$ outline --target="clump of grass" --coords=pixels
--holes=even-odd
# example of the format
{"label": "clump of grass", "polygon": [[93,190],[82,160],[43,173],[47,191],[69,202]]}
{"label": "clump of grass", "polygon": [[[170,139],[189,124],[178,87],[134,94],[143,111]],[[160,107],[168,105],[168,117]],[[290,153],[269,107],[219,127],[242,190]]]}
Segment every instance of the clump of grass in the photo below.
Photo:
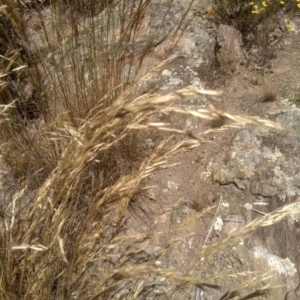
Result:
{"label": "clump of grass", "polygon": [[264,81],[261,90],[262,88],[262,101],[265,102],[273,102],[277,100],[280,92],[280,89],[277,84],[276,86],[274,83]]}
{"label": "clump of grass", "polygon": [[230,77],[233,73],[232,64],[228,63],[228,62],[224,57],[223,55],[218,55],[218,54],[216,50],[208,56],[205,72],[205,78],[206,84],[209,88],[214,89],[219,89],[223,88],[231,77]]}
{"label": "clump of grass", "polygon": [[266,67],[270,67],[269,61],[275,57],[275,52],[276,47],[275,46],[281,42],[285,36],[287,32],[284,32],[274,40],[271,36],[271,33],[275,30],[278,25],[275,18],[268,18],[261,23],[256,32],[255,37],[253,41],[255,45],[257,45],[258,50],[258,54],[256,58],[256,63],[262,67],[265,73]]}
{"label": "clump of grass", "polygon": [[[110,105],[129,85],[134,86],[137,80],[132,70],[133,66],[142,66],[144,58],[157,42],[159,26],[155,27],[151,22],[147,25],[152,31],[142,44],[136,36],[141,25],[150,2],[141,2],[133,1],[115,4],[118,7],[112,10],[113,1],[92,1],[85,4],[81,1],[69,1],[61,7],[60,2],[54,1],[49,12],[47,24],[38,1],[34,0],[32,4],[36,11],[41,26],[37,36],[31,36],[26,29],[26,14],[22,2],[3,1],[3,13],[6,19],[10,21],[10,27],[3,26],[2,30],[9,30],[17,33],[18,39],[24,42],[27,55],[23,55],[15,45],[6,43],[6,61],[11,62],[3,72],[10,75],[13,71],[11,66],[16,64],[22,68],[22,74],[17,81],[10,76],[4,83],[2,91],[7,103],[17,100],[17,107],[21,112],[21,116],[12,112],[12,117],[4,123],[0,130],[1,139],[8,141],[3,150],[4,157],[13,168],[19,177],[32,179],[30,185],[37,188],[54,169],[67,143],[72,137],[72,132],[89,120],[105,111]],[[110,159],[111,153],[104,153],[97,159],[103,162],[98,164],[105,179],[114,173],[114,180],[122,173],[126,172],[124,167],[120,173],[120,164],[129,168],[137,162],[143,151],[137,146],[139,139],[131,134],[122,136],[122,142],[116,142],[114,148],[115,158]],[[24,78],[29,81],[33,91],[28,101],[18,90],[22,90],[22,83]],[[42,122],[32,121],[27,118],[33,103],[36,105],[36,110]],[[171,34],[175,36],[179,28],[170,28],[161,33],[160,40]],[[15,57],[9,57],[11,51],[23,59],[19,62]],[[116,161],[126,160],[122,153],[127,153],[128,162],[121,164]],[[181,21],[184,25],[185,14],[183,12]],[[134,95],[128,93],[127,102]],[[28,57],[35,57],[33,62]],[[166,14],[169,9],[165,6]],[[134,71],[137,76],[139,70]]]}

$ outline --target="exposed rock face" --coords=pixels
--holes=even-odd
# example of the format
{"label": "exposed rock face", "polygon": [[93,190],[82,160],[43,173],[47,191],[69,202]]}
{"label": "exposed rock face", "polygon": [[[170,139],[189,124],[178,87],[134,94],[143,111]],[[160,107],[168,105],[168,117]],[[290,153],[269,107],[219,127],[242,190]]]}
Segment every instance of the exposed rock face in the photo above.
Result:
{"label": "exposed rock face", "polygon": [[[299,131],[300,117],[300,109],[276,112],[267,117],[294,131],[292,133],[280,132],[264,128],[249,128],[241,130],[235,137],[230,150],[213,158],[206,169],[207,182],[213,181],[207,199],[215,199],[221,195],[229,205],[227,209],[222,210],[221,217],[224,221],[223,233],[227,234],[236,227],[237,220],[248,223],[254,220],[262,214],[270,212],[300,197],[300,179],[299,175],[300,163],[299,153],[300,137]],[[245,241],[245,244],[238,247],[238,252],[231,258],[243,261],[243,265],[251,269],[264,271],[274,268],[277,274],[272,280],[272,284],[282,284],[286,285],[272,294],[269,299],[299,299],[300,295],[298,288],[299,282],[298,271],[300,267],[299,241],[300,237],[299,230],[300,214],[293,214],[288,219],[275,225],[258,230],[251,239]],[[207,198],[203,191],[202,197]]]}
{"label": "exposed rock face", "polygon": [[[281,124],[287,128],[295,131],[291,133],[282,132],[260,127],[251,127],[238,131],[227,149],[211,156],[207,167],[196,182],[182,185],[182,178],[187,178],[192,173],[182,165],[178,168],[172,169],[172,173],[161,172],[153,182],[161,188],[163,182],[167,182],[166,187],[161,193],[157,189],[151,197],[162,203],[170,199],[184,198],[181,206],[174,210],[168,218],[158,226],[157,230],[167,227],[174,238],[181,241],[160,259],[161,266],[184,274],[191,268],[194,261],[200,252],[207,239],[207,244],[225,238],[232,232],[239,230],[254,220],[298,198],[300,194],[299,181],[298,175],[300,166],[298,151],[300,140],[300,134],[296,131],[300,123],[300,109],[278,111],[265,117]],[[299,214],[293,214],[283,221],[274,225],[258,229],[251,237],[243,240],[232,249],[221,253],[209,261],[201,263],[194,271],[194,277],[203,279],[225,271],[242,274],[250,271],[263,273],[272,269],[274,273],[268,283],[282,287],[269,292],[268,296],[257,299],[295,300],[300,298],[298,269],[300,269],[299,238]],[[221,298],[224,291],[209,290],[205,291],[186,289],[184,294],[180,292],[174,293],[172,299],[180,300],[188,298],[212,300]],[[208,215],[196,220],[197,210],[188,200],[197,197],[200,205],[200,212],[205,206],[220,205],[217,215],[214,221]],[[225,276],[215,281],[227,290],[235,287],[242,283],[245,277],[235,277]],[[183,226],[181,232],[174,232],[179,226]],[[193,194],[196,184],[198,189],[198,195]],[[159,291],[168,291],[168,285]],[[163,239],[156,244],[161,245]],[[168,299],[162,295],[160,299]],[[216,213],[216,207],[211,213]],[[187,219],[194,220],[194,221],[186,222]],[[190,159],[196,159],[191,155]]]}
{"label": "exposed rock face", "polygon": [[298,149],[300,142],[300,137],[297,131],[297,125],[300,119],[300,110],[292,110],[275,113],[270,116],[285,126],[294,130],[294,133],[278,132],[268,129],[256,128],[243,130],[238,133],[235,138],[230,152],[219,156],[209,167],[213,180],[223,185],[233,184],[238,188],[254,195],[269,198],[274,197],[278,203],[282,202],[295,200],[300,194],[300,179],[299,175],[300,163],[300,159],[298,155]]}

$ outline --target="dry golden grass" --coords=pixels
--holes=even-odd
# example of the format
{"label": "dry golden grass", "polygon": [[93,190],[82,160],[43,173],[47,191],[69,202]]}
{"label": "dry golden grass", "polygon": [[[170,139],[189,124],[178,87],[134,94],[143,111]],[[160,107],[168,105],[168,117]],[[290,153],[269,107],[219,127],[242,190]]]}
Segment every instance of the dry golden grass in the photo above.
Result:
{"label": "dry golden grass", "polygon": [[[207,110],[187,111],[175,105],[174,101],[206,94],[217,94],[212,91],[198,91],[187,88],[162,96],[140,97],[135,95],[135,85],[144,80],[149,80],[156,70],[150,70],[144,78],[133,77],[128,82],[120,76],[124,63],[124,41],[120,40],[115,54],[108,57],[105,51],[99,53],[89,52],[91,63],[87,68],[92,80],[86,81],[82,75],[81,58],[75,50],[68,54],[68,44],[77,45],[81,35],[74,29],[74,39],[59,44],[59,49],[49,40],[45,26],[43,36],[50,49],[51,59],[38,55],[44,74],[48,76],[50,84],[44,87],[39,71],[28,69],[27,73],[32,79],[37,90],[44,88],[41,108],[44,126],[31,127],[18,119],[12,110],[13,103],[1,106],[1,153],[21,178],[21,188],[1,206],[0,230],[1,236],[0,259],[1,266],[0,299],[108,299],[114,294],[120,293],[124,285],[132,286],[125,299],[146,299],[159,284],[153,282],[153,277],[167,278],[165,284],[171,286],[168,296],[177,290],[191,285],[200,289],[219,288],[215,280],[223,277],[222,273],[198,280],[194,275],[194,269],[217,254],[229,249],[239,242],[240,237],[247,237],[257,228],[274,224],[296,210],[295,204],[290,204],[249,224],[239,232],[230,235],[225,239],[213,244],[206,244],[199,252],[188,272],[184,274],[155,266],[155,261],[176,244],[176,233],[181,231],[183,225],[179,226],[157,253],[148,253],[143,248],[142,243],[165,233],[152,230],[154,226],[162,222],[163,218],[179,206],[180,200],[135,234],[125,235],[123,225],[128,212],[128,206],[133,197],[147,189],[147,180],[157,170],[169,167],[169,159],[178,154],[187,152],[206,143],[205,134],[221,132],[231,127],[249,124],[284,129],[278,125],[268,121],[246,116],[234,116],[219,110]],[[165,115],[182,114],[212,120],[219,117],[236,123],[197,135],[174,128],[168,124],[153,122],[153,116],[162,111]],[[121,24],[131,32],[143,21],[143,12],[147,9],[148,1],[135,3],[137,10],[131,9],[130,2],[124,1],[123,14],[131,12]],[[221,299],[231,299],[237,295],[248,293],[248,299],[264,293],[270,288],[265,286],[253,292],[254,285],[267,277],[263,274],[225,293]],[[104,51],[110,48],[113,32],[117,29],[112,22],[106,32],[92,31],[87,41],[87,45],[98,39],[103,42]],[[169,135],[151,152],[142,149],[143,137],[154,132],[165,131]],[[22,34],[22,21],[18,16],[21,12],[21,8],[15,8],[10,1],[2,1],[8,8],[7,13],[14,21]],[[87,17],[85,26],[98,26],[104,20]],[[36,189],[34,195],[29,202],[24,200],[28,187]],[[203,217],[210,209],[196,214],[195,219]],[[172,137],[179,133],[186,138],[178,141]],[[61,36],[65,34],[63,24],[57,28]],[[69,69],[65,70],[62,61],[68,58]],[[56,22],[63,22],[62,16],[58,14]],[[116,15],[112,15],[111,20],[117,22]],[[102,65],[95,64],[102,57]],[[193,222],[190,217],[183,224]],[[123,165],[118,162],[128,159]],[[128,167],[135,161],[134,168]],[[184,12],[181,22],[187,16]]]}
{"label": "dry golden grass", "polygon": [[280,88],[277,84],[264,81],[261,90],[262,88],[262,101],[267,102],[272,102],[277,100],[280,93]]}

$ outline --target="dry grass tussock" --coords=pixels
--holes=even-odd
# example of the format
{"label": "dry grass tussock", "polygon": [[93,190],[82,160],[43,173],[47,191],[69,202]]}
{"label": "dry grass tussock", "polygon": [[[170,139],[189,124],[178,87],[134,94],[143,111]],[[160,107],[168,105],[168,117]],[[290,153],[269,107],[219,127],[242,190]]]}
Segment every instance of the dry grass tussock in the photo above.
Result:
{"label": "dry grass tussock", "polygon": [[[152,222],[133,235],[124,234],[124,225],[130,200],[137,194],[147,189],[147,180],[156,170],[169,167],[168,160],[178,154],[186,152],[207,142],[204,133],[198,135],[172,128],[167,124],[152,122],[159,111],[165,114],[188,114],[199,118],[212,119],[219,118],[230,119],[237,124],[211,130],[215,133],[221,132],[229,127],[248,123],[282,129],[274,123],[246,116],[234,116],[218,110],[208,110],[186,111],[173,103],[178,100],[214,93],[210,91],[196,91],[188,88],[162,96],[137,95],[137,85],[149,79],[158,70],[151,70],[143,77],[129,76],[130,70],[124,75],[126,54],[125,45],[133,42],[135,29],[142,21],[149,2],[123,1],[116,14],[108,14],[106,19],[92,15],[85,19],[85,26],[107,28],[103,31],[91,30],[85,45],[93,45],[98,38],[103,48],[96,52],[92,46],[87,53],[91,63],[86,68],[88,80],[82,72],[81,55],[76,49],[80,40],[80,30],[70,21],[63,27],[63,16],[57,11],[53,16],[53,22],[60,24],[52,34],[61,39],[56,48],[50,42],[49,33],[42,22],[41,40],[49,47],[47,57],[35,50],[35,40],[25,47],[27,55],[21,55],[7,43],[6,57],[14,65],[11,69],[3,59],[0,64],[7,66],[0,78],[4,80],[1,92],[1,153],[20,178],[21,188],[9,199],[1,202],[0,221],[1,242],[0,253],[1,270],[0,285],[0,299],[110,299],[111,295],[121,294],[125,286],[132,286],[132,290],[127,290],[126,299],[144,299],[162,284],[153,278],[166,278],[163,284],[168,287],[165,297],[171,297],[176,290],[192,286],[202,289],[217,289],[216,279],[221,279],[225,276],[246,276],[243,284],[225,293],[221,299],[232,299],[237,295],[244,295],[239,299],[247,299],[266,292],[270,287],[266,286],[259,290],[253,290],[256,283],[264,280],[269,274],[262,274],[254,278],[248,274],[217,274],[213,277],[196,279],[193,271],[217,254],[227,250],[239,242],[241,237],[247,237],[258,227],[272,225],[296,210],[296,203],[290,204],[249,224],[240,231],[215,244],[206,244],[199,252],[188,272],[184,274],[157,267],[154,263],[179,241],[174,238],[183,226],[179,226],[157,253],[149,253],[142,247],[143,241],[152,240],[163,233],[150,230],[162,221],[163,217],[180,205],[180,199]],[[17,101],[27,100],[6,90],[8,82],[29,77],[39,99],[39,111],[43,126],[34,121],[23,119],[13,107]],[[1,0],[1,9],[11,20],[17,34],[26,42],[30,38],[24,29],[22,14],[24,10],[21,3]],[[144,137],[158,131],[168,132],[168,136],[150,153],[143,146]],[[141,61],[152,46],[151,37],[149,42],[137,50]],[[35,196],[24,206],[24,199],[28,186],[35,189]],[[121,38],[113,45],[114,32],[122,26]],[[33,55],[40,65],[35,65],[24,61]],[[173,138],[175,134],[182,134],[186,138],[179,141]],[[212,207],[198,214],[195,218],[202,218]],[[165,33],[176,35],[176,27]],[[43,82],[41,74],[47,78],[47,85]],[[181,24],[185,22],[186,13],[183,13]],[[42,13],[36,2],[37,13]],[[190,217],[185,223],[193,222]],[[71,9],[68,13],[78,13]],[[73,32],[68,36],[68,28]],[[112,1],[107,8],[111,9]]]}
{"label": "dry grass tussock", "polygon": [[277,100],[280,93],[280,88],[277,83],[277,85],[276,85],[273,83],[268,82],[264,82],[262,88],[262,101],[269,102],[275,101]]}

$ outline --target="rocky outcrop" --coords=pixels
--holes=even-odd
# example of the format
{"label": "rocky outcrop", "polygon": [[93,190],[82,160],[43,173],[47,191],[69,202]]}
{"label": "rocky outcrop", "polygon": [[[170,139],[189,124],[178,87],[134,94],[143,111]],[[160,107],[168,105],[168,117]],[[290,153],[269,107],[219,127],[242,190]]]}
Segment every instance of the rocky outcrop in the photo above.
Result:
{"label": "rocky outcrop", "polygon": [[[221,232],[226,235],[232,230],[239,226],[239,222],[245,224],[290,202],[299,198],[300,194],[300,179],[299,175],[300,163],[299,154],[300,136],[299,132],[300,112],[299,108],[271,113],[268,117],[281,124],[292,131],[287,133],[259,127],[244,129],[238,132],[233,140],[232,145],[228,151],[223,152],[213,158],[206,168],[204,184],[208,184],[209,188],[203,189],[199,196],[211,203],[215,199],[219,199],[221,195],[227,204],[221,211],[220,217],[222,221]],[[237,270],[241,270],[245,267],[257,271],[265,271],[275,268],[276,275],[272,278],[271,283],[283,285],[280,289],[270,295],[270,299],[284,299],[295,300],[300,298],[298,271],[300,267],[299,241],[300,237],[299,230],[299,224],[300,218],[299,213],[294,213],[286,220],[272,226],[259,229],[251,239],[247,239],[244,244],[238,246],[238,251],[231,259],[243,261]]]}

